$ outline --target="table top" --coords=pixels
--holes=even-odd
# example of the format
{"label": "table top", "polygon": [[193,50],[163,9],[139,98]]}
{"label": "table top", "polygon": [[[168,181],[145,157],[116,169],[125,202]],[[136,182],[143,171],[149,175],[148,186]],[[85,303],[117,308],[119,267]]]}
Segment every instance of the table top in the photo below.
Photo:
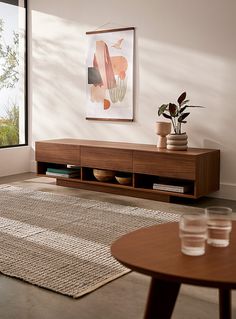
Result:
{"label": "table top", "polygon": [[132,270],[157,278],[164,280],[203,286],[211,287],[236,289],[236,221],[233,221],[233,228],[231,233],[230,246],[223,248],[212,247],[206,244],[206,251],[204,255],[200,256],[188,256],[181,253],[180,241],[178,233],[178,223],[170,223],[162,224],[140,229],[123,236],[113,243],[111,249],[112,255],[121,263]]}
{"label": "table top", "polygon": [[40,143],[68,145],[73,145],[91,147],[96,147],[118,149],[122,149],[134,151],[146,151],[156,153],[165,154],[173,156],[173,155],[180,156],[199,156],[199,155],[211,152],[218,152],[220,151],[215,149],[197,148],[189,148],[185,151],[176,151],[164,149],[159,149],[156,145],[148,144],[129,143],[125,142],[100,141],[98,140],[75,139],[71,138],[64,138],[62,139],[58,139],[46,140],[36,141],[36,144]]}

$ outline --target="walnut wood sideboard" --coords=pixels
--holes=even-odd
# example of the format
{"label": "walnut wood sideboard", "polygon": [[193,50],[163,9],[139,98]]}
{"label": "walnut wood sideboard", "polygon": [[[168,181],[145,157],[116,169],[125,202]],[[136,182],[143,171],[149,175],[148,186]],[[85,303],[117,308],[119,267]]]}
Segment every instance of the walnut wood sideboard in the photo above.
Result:
{"label": "walnut wood sideboard", "polygon": [[[46,175],[47,168],[64,168],[68,165],[72,165],[81,166],[80,175],[75,178],[56,177],[56,181],[57,185],[80,188],[117,194],[158,200],[169,201],[173,198],[180,197],[195,199],[206,195],[219,189],[220,155],[220,151],[212,149],[188,148],[188,151],[171,151],[159,149],[154,145],[87,140],[73,139],[54,139],[56,140],[36,141],[36,151],[37,171],[38,175]],[[110,170],[128,173],[132,176],[132,181],[130,185],[120,185],[115,179],[110,182],[98,182],[93,175],[93,168]],[[187,192],[183,193],[153,189],[153,184],[165,178],[170,182],[188,183],[189,187]]]}

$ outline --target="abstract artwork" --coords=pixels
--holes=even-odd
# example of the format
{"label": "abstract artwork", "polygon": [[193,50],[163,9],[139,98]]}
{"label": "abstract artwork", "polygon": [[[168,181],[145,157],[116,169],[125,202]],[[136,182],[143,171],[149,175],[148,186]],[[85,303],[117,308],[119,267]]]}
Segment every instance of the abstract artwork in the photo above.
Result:
{"label": "abstract artwork", "polygon": [[116,120],[133,121],[133,78],[134,32],[134,27],[117,29],[86,32],[89,42],[88,46],[87,67],[88,74],[87,89],[87,100],[86,119],[107,120]]}

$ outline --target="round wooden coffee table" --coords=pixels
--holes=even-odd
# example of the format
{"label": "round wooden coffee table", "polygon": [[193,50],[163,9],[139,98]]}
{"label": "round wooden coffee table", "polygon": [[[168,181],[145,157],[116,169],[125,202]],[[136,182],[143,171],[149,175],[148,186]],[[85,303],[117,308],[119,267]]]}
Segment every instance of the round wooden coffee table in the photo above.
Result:
{"label": "round wooden coffee table", "polygon": [[219,301],[220,319],[231,319],[231,289],[236,289],[236,220],[233,224],[233,231],[231,233],[231,241],[229,246],[225,248],[217,248],[206,245],[206,253],[202,256],[193,257],[182,254],[180,248],[180,240],[178,234],[178,223],[168,223],[140,229],[124,236],[115,241],[112,245],[111,250],[113,256],[121,263],[130,269],[150,276],[152,277],[148,299],[144,319],[167,319],[171,317],[180,287],[181,283],[210,287],[214,287],[219,289]]}

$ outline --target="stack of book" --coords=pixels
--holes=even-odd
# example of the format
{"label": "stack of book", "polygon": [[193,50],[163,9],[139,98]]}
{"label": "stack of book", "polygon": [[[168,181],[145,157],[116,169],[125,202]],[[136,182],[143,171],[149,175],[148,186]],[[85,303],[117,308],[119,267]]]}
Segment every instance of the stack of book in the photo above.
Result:
{"label": "stack of book", "polygon": [[181,193],[186,193],[190,191],[191,189],[191,185],[189,184],[178,184],[172,183],[174,184],[169,183],[165,183],[159,182],[161,183],[156,182],[158,183],[153,183],[153,189],[165,191]]}
{"label": "stack of book", "polygon": [[78,167],[74,168],[70,167],[64,168],[49,168],[51,167],[47,168],[46,174],[47,176],[58,177],[72,178],[73,177],[80,177],[80,168]]}

